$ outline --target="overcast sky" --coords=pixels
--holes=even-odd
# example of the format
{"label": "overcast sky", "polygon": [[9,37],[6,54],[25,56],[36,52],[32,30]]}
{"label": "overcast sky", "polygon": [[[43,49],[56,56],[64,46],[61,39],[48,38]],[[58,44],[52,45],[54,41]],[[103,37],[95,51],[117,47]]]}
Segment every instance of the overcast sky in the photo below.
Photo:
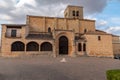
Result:
{"label": "overcast sky", "polygon": [[102,30],[118,35],[120,35],[120,0],[0,0],[0,24],[13,23],[19,24],[20,23],[25,24],[26,22],[26,15],[46,16],[59,17],[63,17],[64,11],[67,5],[71,5],[82,6],[84,7],[84,18],[88,19],[92,19],[96,20],[96,28]]}

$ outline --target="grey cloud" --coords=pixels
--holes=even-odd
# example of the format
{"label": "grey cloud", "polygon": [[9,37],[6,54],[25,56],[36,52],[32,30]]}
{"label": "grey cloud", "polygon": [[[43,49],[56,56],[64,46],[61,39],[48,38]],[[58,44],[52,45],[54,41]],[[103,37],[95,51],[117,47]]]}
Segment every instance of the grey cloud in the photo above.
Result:
{"label": "grey cloud", "polygon": [[60,3],[68,3],[72,1],[73,0],[43,0],[45,1],[41,0],[34,0],[37,2],[38,6],[41,5],[48,5]]}
{"label": "grey cloud", "polygon": [[13,1],[9,0],[5,0],[2,2],[4,2],[6,6],[0,6],[0,13],[5,13],[3,14],[10,13],[8,12],[15,9]]}
{"label": "grey cloud", "polygon": [[[109,0],[36,0],[38,8],[41,4],[42,5],[44,6],[49,5],[59,4],[63,3],[61,4],[65,4],[68,5],[66,4],[72,5],[83,6],[84,7],[86,12],[89,14],[97,13],[102,12],[106,5],[107,5],[107,1]],[[58,6],[60,5],[56,5]]]}
{"label": "grey cloud", "polygon": [[[4,0],[8,6],[6,7],[0,7],[0,14],[7,14],[8,15],[12,17],[13,18],[9,21],[20,23],[24,22],[25,24],[25,19],[26,17],[24,16],[28,15],[32,15],[45,16],[54,16],[61,17],[63,16],[63,12],[67,5],[70,5],[83,6],[86,14],[91,14],[98,13],[102,12],[106,5],[107,5],[107,1],[109,0],[35,0],[37,4],[35,5],[37,6],[33,6],[29,4],[25,4],[21,7],[19,8],[15,7],[15,3],[11,0]],[[0,15],[1,16],[3,15]]]}
{"label": "grey cloud", "polygon": [[95,13],[99,13],[103,11],[103,10],[106,6],[107,4],[107,0],[85,0],[82,2],[84,7],[85,8],[87,13],[90,14],[88,13],[92,14]]}

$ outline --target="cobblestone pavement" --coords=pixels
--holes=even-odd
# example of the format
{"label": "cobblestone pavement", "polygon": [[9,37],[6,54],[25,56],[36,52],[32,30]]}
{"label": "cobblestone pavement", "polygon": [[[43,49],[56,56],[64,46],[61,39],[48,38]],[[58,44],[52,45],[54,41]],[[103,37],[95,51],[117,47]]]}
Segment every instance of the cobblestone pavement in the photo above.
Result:
{"label": "cobblestone pavement", "polygon": [[[65,56],[62,56],[56,58],[45,56],[34,56],[32,57],[11,58],[0,58],[0,80],[106,80],[106,70],[113,69],[120,69],[120,60],[117,60],[108,58],[104,58],[86,57],[79,57],[73,58]],[[63,57],[65,57],[66,62],[59,62],[61,61]]]}

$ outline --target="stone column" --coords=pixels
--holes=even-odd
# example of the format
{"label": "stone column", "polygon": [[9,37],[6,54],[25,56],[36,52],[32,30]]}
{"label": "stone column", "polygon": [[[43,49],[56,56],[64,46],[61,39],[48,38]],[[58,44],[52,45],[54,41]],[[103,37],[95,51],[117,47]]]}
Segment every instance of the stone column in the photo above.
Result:
{"label": "stone column", "polygon": [[54,20],[54,29],[58,29],[58,19],[56,17]]}
{"label": "stone column", "polygon": [[43,18],[44,22],[44,31],[47,32],[46,20],[46,17]]}
{"label": "stone column", "polygon": [[55,38],[53,41],[53,57],[56,57],[57,56],[56,51]]}
{"label": "stone column", "polygon": [[76,45],[77,45],[76,41],[74,42],[75,44],[74,46],[75,50],[74,55],[76,58],[77,52]]}
{"label": "stone column", "polygon": [[27,48],[27,44],[25,43],[24,42],[25,46],[25,51],[24,51],[26,56],[27,52],[27,50],[26,52]]}
{"label": "stone column", "polygon": [[77,52],[76,51],[76,41],[74,39],[73,42],[72,48],[73,52],[71,56],[74,57],[76,57]]}

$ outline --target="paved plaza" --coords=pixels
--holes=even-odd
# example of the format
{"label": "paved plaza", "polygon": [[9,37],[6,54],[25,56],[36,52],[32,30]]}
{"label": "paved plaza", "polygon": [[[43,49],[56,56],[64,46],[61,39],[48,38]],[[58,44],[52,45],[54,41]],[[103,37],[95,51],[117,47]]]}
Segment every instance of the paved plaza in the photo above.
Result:
{"label": "paved plaza", "polygon": [[[45,56],[32,56],[30,57],[9,58],[0,58],[0,80],[106,80],[106,70],[113,69],[120,69],[120,60],[117,60],[108,58],[104,58],[88,57],[76,57],[61,56],[56,58]],[[61,61],[64,57],[66,61],[67,62],[61,62]]]}

